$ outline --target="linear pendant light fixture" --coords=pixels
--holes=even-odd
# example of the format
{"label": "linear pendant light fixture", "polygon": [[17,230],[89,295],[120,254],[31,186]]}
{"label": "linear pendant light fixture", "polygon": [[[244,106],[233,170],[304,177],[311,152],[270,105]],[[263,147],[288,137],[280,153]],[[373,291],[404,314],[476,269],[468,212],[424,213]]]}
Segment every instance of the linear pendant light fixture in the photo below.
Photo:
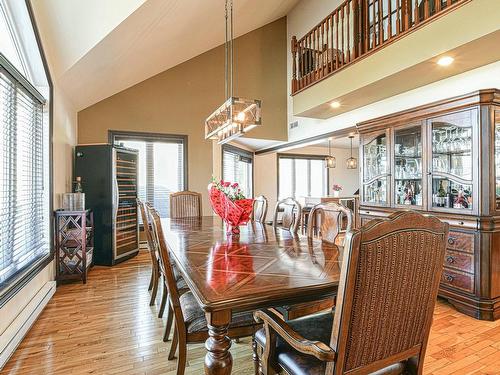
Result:
{"label": "linear pendant light fixture", "polygon": [[331,155],[331,138],[328,138],[328,155],[325,159],[325,167],[328,168],[335,168],[336,166],[336,158]]}
{"label": "linear pendant light fixture", "polygon": [[350,138],[350,156],[346,161],[346,165],[347,169],[357,169],[357,164],[358,166],[357,159],[352,156],[352,141],[354,137],[355,136],[351,135],[347,138]]}
{"label": "linear pendant light fixture", "polygon": [[217,139],[219,144],[223,144],[241,136],[248,131],[261,124],[261,101],[256,99],[246,99],[233,96],[233,0],[225,0],[225,93],[226,101],[209,116],[205,121],[205,139]]}

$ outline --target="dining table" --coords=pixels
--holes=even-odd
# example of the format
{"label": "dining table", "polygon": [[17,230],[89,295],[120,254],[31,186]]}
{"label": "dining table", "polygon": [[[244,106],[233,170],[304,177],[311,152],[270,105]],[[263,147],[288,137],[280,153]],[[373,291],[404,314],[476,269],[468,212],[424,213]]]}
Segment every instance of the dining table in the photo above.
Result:
{"label": "dining table", "polygon": [[206,316],[209,337],[206,341],[205,374],[232,374],[231,339],[228,335],[228,327],[231,321],[232,313],[244,311],[255,311],[265,308],[308,302],[336,296],[340,275],[343,247],[292,233],[284,229],[261,223],[253,222],[240,226],[240,235],[227,235],[225,223],[217,216],[204,216],[200,218],[168,218],[162,219],[163,232],[171,257]]}

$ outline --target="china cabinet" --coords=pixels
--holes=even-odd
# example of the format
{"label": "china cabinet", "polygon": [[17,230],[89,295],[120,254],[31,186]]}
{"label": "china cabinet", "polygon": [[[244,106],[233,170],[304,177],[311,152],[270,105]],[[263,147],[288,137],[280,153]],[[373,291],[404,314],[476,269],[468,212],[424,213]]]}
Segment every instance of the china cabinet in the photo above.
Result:
{"label": "china cabinet", "polygon": [[439,294],[450,301],[458,310],[480,319],[495,320],[500,316],[500,90],[487,89],[404,111],[357,124],[360,135],[360,213],[362,224],[376,217],[386,217],[397,210],[409,209],[423,211],[436,216],[450,224],[450,232]]}

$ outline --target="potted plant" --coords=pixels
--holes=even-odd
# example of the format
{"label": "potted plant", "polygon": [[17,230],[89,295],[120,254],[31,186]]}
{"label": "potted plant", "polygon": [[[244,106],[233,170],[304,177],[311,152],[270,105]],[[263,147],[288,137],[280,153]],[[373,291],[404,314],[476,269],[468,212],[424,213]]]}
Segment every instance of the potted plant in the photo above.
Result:
{"label": "potted plant", "polygon": [[342,186],[337,184],[334,184],[332,187],[333,195],[335,197],[339,197],[340,195],[341,190],[342,192]]}

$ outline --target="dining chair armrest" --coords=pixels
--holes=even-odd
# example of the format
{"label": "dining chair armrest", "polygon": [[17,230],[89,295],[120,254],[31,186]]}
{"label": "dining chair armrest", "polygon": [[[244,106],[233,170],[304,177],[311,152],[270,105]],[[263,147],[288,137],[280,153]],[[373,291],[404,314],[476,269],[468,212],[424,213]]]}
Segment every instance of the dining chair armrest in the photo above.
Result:
{"label": "dining chair armrest", "polygon": [[274,331],[293,348],[298,351],[305,354],[311,355],[322,361],[329,362],[335,361],[336,357],[336,352],[328,345],[319,341],[312,341],[305,338],[295,331],[283,320],[276,314],[266,308],[265,310],[256,311],[253,316],[258,322],[262,321],[266,330],[270,328]]}

